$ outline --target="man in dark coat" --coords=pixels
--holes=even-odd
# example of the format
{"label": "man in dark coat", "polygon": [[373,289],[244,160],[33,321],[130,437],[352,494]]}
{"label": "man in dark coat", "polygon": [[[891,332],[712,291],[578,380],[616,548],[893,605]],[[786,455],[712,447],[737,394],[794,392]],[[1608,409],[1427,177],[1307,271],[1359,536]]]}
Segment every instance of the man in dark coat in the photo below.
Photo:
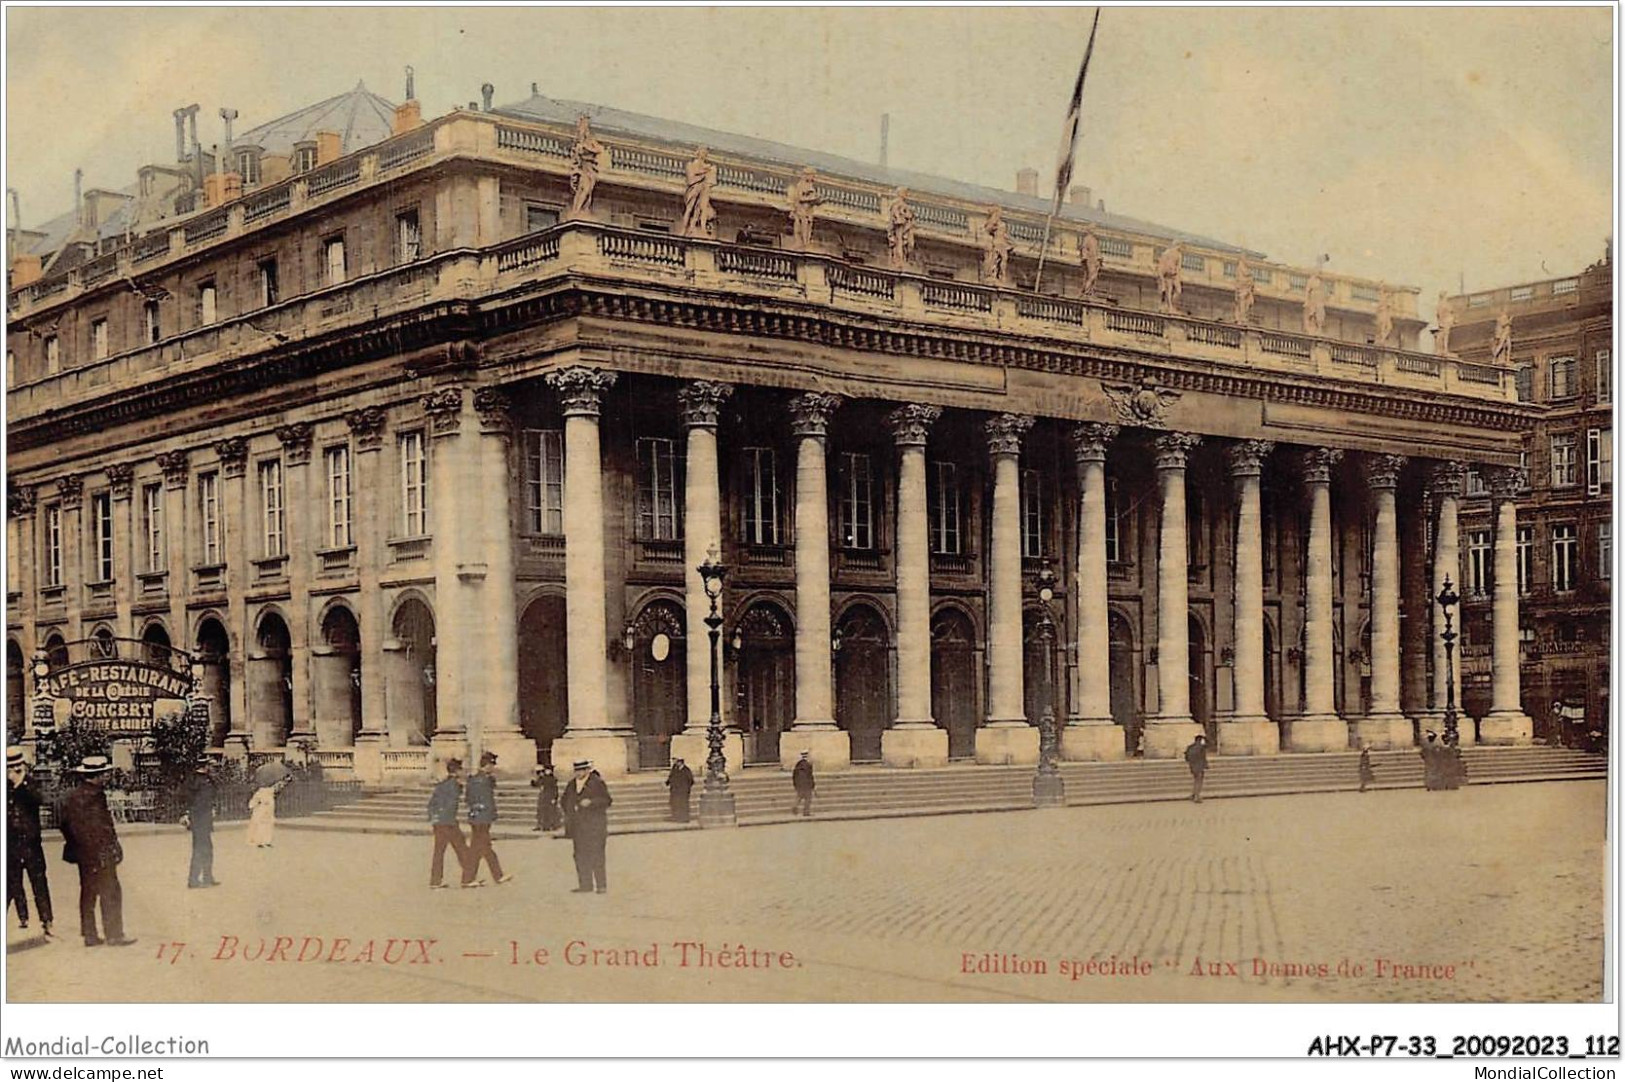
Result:
{"label": "man in dark coat", "polygon": [[212,887],[218,885],[212,874],[213,849],[212,842],[216,790],[209,772],[209,764],[205,761],[198,765],[186,791],[186,809],[181,822],[190,830],[192,843],[188,888]]}
{"label": "man in dark coat", "polygon": [[607,814],[612,800],[605,782],[589,761],[577,761],[574,765],[574,776],[561,801],[567,831],[573,842],[573,852],[578,878],[576,893],[607,892],[606,846],[607,840]]}
{"label": "man in dark coat", "polygon": [[1184,752],[1184,756],[1192,776],[1192,786],[1191,801],[1200,803],[1202,799],[1201,795],[1208,763],[1206,740],[1204,735],[1198,734]]}
{"label": "man in dark coat", "polygon": [[1362,744],[1358,767],[1359,781],[1359,791],[1363,793],[1375,779],[1374,771],[1371,759],[1371,750],[1369,744]]}
{"label": "man in dark coat", "polygon": [[446,887],[443,880],[445,851],[449,846],[458,860],[462,886],[470,886],[474,881],[468,858],[468,846],[458,823],[457,812],[461,789],[462,761],[455,758],[448,758],[444,764],[446,775],[434,788],[428,806],[428,817],[433,833],[433,853],[431,865],[431,888],[438,889]]}
{"label": "man in dark coat", "polygon": [[123,856],[105,794],[105,786],[113,769],[107,756],[91,755],[83,760],[79,769],[82,781],[62,802],[58,821],[65,839],[64,860],[77,865],[80,879],[80,911],[81,931],[86,946],[101,945],[104,938],[97,935],[96,908],[100,902],[105,943],[110,946],[125,946],[136,942],[124,936],[122,916],[122,893],[117,871]]}
{"label": "man in dark coat", "polygon": [[672,821],[680,823],[690,822],[690,793],[694,783],[694,775],[681,758],[675,758],[672,763],[670,772],[665,782],[669,790],[669,816]]}
{"label": "man in dark coat", "polygon": [[547,764],[537,768],[536,775],[532,780],[531,785],[539,789],[537,803],[537,824],[533,829],[539,832],[551,832],[559,827],[560,822],[558,781],[551,765]]}
{"label": "man in dark coat", "polygon": [[496,780],[495,774],[498,757],[494,752],[482,752],[478,771],[468,779],[464,794],[467,807],[470,834],[467,876],[477,876],[481,859],[487,864],[494,882],[500,884],[510,882],[514,876],[504,873],[491,841],[491,829],[497,818]]}
{"label": "man in dark coat", "polygon": [[31,884],[43,932],[46,938],[52,937],[53,913],[41,836],[40,817],[41,799],[35,786],[28,778],[29,771],[21,748],[12,748],[7,751],[7,820],[6,833],[7,855],[6,880],[8,904],[16,904],[20,928],[28,928],[29,911],[24,883],[25,876]]}
{"label": "man in dark coat", "polygon": [[807,817],[811,816],[813,794],[815,789],[814,769],[810,760],[810,750],[802,750],[798,761],[792,771],[792,783],[796,796],[793,813]]}

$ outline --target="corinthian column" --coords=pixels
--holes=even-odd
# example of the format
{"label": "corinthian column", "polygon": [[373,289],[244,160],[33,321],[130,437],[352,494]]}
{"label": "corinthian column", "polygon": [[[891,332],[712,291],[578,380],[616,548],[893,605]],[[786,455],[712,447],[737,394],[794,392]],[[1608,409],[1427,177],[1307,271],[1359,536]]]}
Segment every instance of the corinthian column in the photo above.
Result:
{"label": "corinthian column", "polygon": [[558,394],[564,417],[565,468],[563,498],[565,549],[568,726],[564,735],[553,742],[552,756],[562,770],[576,760],[590,760],[604,776],[620,776],[636,768],[636,736],[626,727],[616,728],[610,720],[607,699],[607,626],[603,486],[599,419],[603,397],[615,383],[614,373],[578,366],[547,374],[546,381]]}
{"label": "corinthian column", "polygon": [[1357,742],[1376,748],[1400,748],[1412,745],[1412,725],[1400,710],[1400,566],[1396,497],[1398,477],[1406,459],[1397,455],[1367,456],[1363,467],[1374,505],[1371,581],[1371,701],[1369,714],[1355,723]]}
{"label": "corinthian column", "polygon": [[[687,713],[685,730],[672,738],[671,754],[697,766],[705,762],[709,752],[706,736],[709,723],[711,664],[709,630],[704,622],[711,605],[698,570],[714,550],[721,560],[722,526],[717,433],[722,405],[733,393],[732,385],[696,380],[678,392],[687,430],[684,518]],[[743,739],[737,731],[724,732],[724,754],[729,772],[737,772],[743,765]]]}
{"label": "corinthian column", "polygon": [[890,412],[888,419],[899,454],[896,549],[898,701],[895,724],[882,734],[882,761],[890,766],[919,767],[947,765],[948,733],[934,723],[931,711],[930,593],[926,463],[926,447],[929,428],[941,417],[940,407],[910,403]]}
{"label": "corinthian column", "polygon": [[494,386],[475,389],[472,403],[479,420],[478,435],[471,434],[471,473],[485,497],[471,505],[466,539],[478,538],[478,546],[465,551],[461,600],[480,616],[471,621],[465,665],[479,667],[480,679],[463,685],[472,711],[468,726],[475,751],[496,753],[500,776],[530,779],[537,761],[537,743],[521,731],[518,712],[518,641],[514,543],[515,533],[509,479],[514,473],[512,404],[508,393]]}
{"label": "corinthian column", "polygon": [[1061,757],[1067,760],[1117,760],[1126,757],[1124,733],[1112,718],[1110,698],[1108,585],[1105,541],[1107,515],[1105,473],[1106,448],[1119,432],[1116,425],[1089,423],[1079,425],[1072,431],[1079,490],[1078,548],[1076,564],[1078,691],[1075,715],[1069,718],[1061,737]]}
{"label": "corinthian column", "polygon": [[1162,501],[1159,531],[1157,623],[1158,630],[1157,655],[1158,713],[1149,719],[1145,731],[1145,756],[1155,758],[1178,757],[1202,729],[1194,723],[1189,707],[1188,576],[1188,552],[1185,477],[1188,453],[1201,441],[1197,434],[1169,433],[1156,438],[1156,465]]}
{"label": "corinthian column", "polygon": [[850,765],[850,736],[836,726],[833,713],[833,675],[831,651],[830,565],[826,447],[828,421],[841,402],[838,396],[822,393],[808,393],[791,400],[792,431],[798,440],[795,517],[796,626],[795,631],[796,677],[796,716],[790,738],[780,740],[781,766],[791,770],[803,749],[809,752],[816,769],[841,770]]}
{"label": "corinthian column", "polygon": [[1479,722],[1479,738],[1485,744],[1529,744],[1533,742],[1533,722],[1522,709],[1520,687],[1519,610],[1517,580],[1517,519],[1515,499],[1524,484],[1524,472],[1519,468],[1499,467],[1486,471],[1495,509],[1492,675],[1492,700],[1490,712]]}
{"label": "corinthian column", "polygon": [[1333,648],[1333,569],[1330,488],[1332,467],[1342,458],[1342,451],[1320,448],[1305,451],[1300,462],[1309,512],[1309,527],[1305,584],[1305,639],[1303,655],[1305,698],[1303,714],[1289,724],[1288,745],[1292,751],[1348,750],[1348,726],[1335,710],[1335,656]]}
{"label": "corinthian column", "polygon": [[1227,449],[1227,461],[1234,484],[1237,514],[1233,577],[1233,714],[1222,719],[1218,729],[1218,744],[1222,754],[1276,754],[1279,750],[1279,728],[1265,713],[1263,637],[1263,596],[1261,490],[1262,466],[1275,444],[1258,439],[1235,443]]}
{"label": "corinthian column", "polygon": [[[1461,590],[1458,520],[1459,504],[1466,467],[1460,462],[1442,462],[1435,465],[1429,487],[1436,512],[1431,599],[1439,597],[1445,578],[1449,578],[1459,594]],[[1433,668],[1431,708],[1427,725],[1443,739],[1443,718],[1447,700],[1446,685],[1447,667],[1443,639],[1444,619],[1442,607],[1431,600],[1432,624]],[[1458,638],[1454,667],[1454,699],[1457,706],[1459,743],[1464,746],[1474,743],[1474,723],[1462,709],[1461,680],[1461,661]],[[1459,637],[1461,613],[1459,606],[1452,617]]]}
{"label": "corinthian column", "polygon": [[978,763],[1037,762],[1040,733],[1026,721],[1024,698],[1019,458],[1022,436],[1035,424],[1032,417],[1002,414],[985,423],[994,481],[991,533],[988,651],[990,659],[989,688],[989,712],[986,726],[976,733],[975,753]]}

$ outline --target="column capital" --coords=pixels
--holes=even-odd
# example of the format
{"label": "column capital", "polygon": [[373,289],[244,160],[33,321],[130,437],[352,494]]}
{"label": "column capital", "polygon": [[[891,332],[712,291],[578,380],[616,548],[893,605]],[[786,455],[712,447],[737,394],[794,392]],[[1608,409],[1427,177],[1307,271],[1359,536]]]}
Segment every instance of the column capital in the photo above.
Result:
{"label": "column capital", "polygon": [[163,474],[166,488],[183,488],[186,483],[189,465],[189,455],[184,449],[160,453],[154,457]]}
{"label": "column capital", "polygon": [[1331,483],[1331,470],[1343,457],[1344,452],[1338,449],[1326,448],[1309,448],[1301,453],[1298,463],[1302,482],[1307,485]]}
{"label": "column capital", "polygon": [[229,477],[241,477],[245,470],[248,451],[247,441],[240,437],[231,437],[218,441],[215,445],[215,450],[219,458],[224,476]]}
{"label": "column capital", "polygon": [[1035,425],[1035,417],[1006,413],[994,417],[985,422],[984,426],[990,455],[997,457],[1003,455],[1015,456],[1020,454],[1022,437]]}
{"label": "column capital", "polygon": [[1427,485],[1429,493],[1436,496],[1446,495],[1460,497],[1466,472],[1465,463],[1454,461],[1440,461],[1433,465]]}
{"label": "column capital", "polygon": [[133,471],[133,465],[129,463],[114,463],[107,466],[105,470],[114,499],[125,500],[131,498]]}
{"label": "column capital", "polygon": [[829,419],[842,402],[841,396],[820,392],[811,392],[797,396],[790,401],[787,407],[791,415],[791,427],[795,436],[821,438],[826,435]]}
{"label": "column capital", "polygon": [[731,384],[710,381],[698,380],[689,383],[679,390],[678,398],[684,412],[685,425],[690,428],[715,428],[719,425],[721,405],[733,394],[734,388]]}
{"label": "column capital", "polygon": [[74,509],[79,507],[82,499],[83,485],[82,475],[78,473],[70,473],[58,479],[57,484],[58,497],[64,509]]}
{"label": "column capital", "polygon": [[1487,485],[1496,503],[1515,499],[1519,492],[1527,487],[1527,473],[1523,468],[1504,466],[1480,467]]}
{"label": "column capital", "polygon": [[425,394],[422,398],[422,406],[428,419],[431,435],[436,437],[456,435],[460,427],[463,396],[463,389],[459,387],[447,387]]}
{"label": "column capital", "polygon": [[36,506],[36,488],[31,485],[19,484],[12,480],[7,480],[8,517],[21,517],[33,514]]}
{"label": "column capital", "polygon": [[1226,459],[1231,477],[1261,477],[1264,462],[1275,449],[1274,441],[1253,439],[1236,441],[1226,448]]}
{"label": "column capital", "polygon": [[1188,453],[1201,443],[1201,435],[1175,432],[1161,435],[1155,438],[1155,467],[1159,470],[1183,470],[1186,466]]}
{"label": "column capital", "polygon": [[512,403],[510,395],[503,389],[495,387],[480,387],[475,389],[473,399],[473,406],[480,419],[482,432],[494,435],[507,435],[511,433],[512,425]]}
{"label": "column capital", "polygon": [[1372,490],[1392,490],[1397,488],[1399,474],[1406,462],[1405,456],[1393,454],[1365,455],[1361,461],[1368,485]]}
{"label": "column capital", "polygon": [[941,417],[942,407],[912,403],[893,409],[886,418],[892,431],[895,443],[900,447],[925,447],[929,429]]}
{"label": "column capital", "polygon": [[1086,422],[1075,425],[1071,433],[1076,463],[1080,465],[1087,463],[1104,463],[1106,456],[1107,445],[1120,433],[1120,426],[1113,424],[1090,422]]}
{"label": "column capital", "polygon": [[381,407],[369,406],[346,413],[344,419],[355,439],[358,452],[378,451],[382,444],[383,429],[386,422],[386,413]]}
{"label": "column capital", "polygon": [[288,466],[298,466],[307,464],[310,458],[313,433],[313,425],[308,422],[293,422],[277,428],[275,433],[283,448]]}
{"label": "column capital", "polygon": [[544,382],[558,394],[564,415],[596,418],[600,416],[603,397],[616,382],[616,373],[583,366],[573,366],[545,374]]}

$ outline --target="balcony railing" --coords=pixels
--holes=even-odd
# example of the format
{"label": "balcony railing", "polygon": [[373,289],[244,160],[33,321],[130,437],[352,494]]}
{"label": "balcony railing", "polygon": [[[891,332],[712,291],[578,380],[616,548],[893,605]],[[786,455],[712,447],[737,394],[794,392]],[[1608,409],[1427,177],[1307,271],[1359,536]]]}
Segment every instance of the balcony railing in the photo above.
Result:
{"label": "balcony railing", "polygon": [[717,268],[720,272],[793,282],[797,280],[796,262],[793,257],[783,253],[765,250],[725,246],[718,249],[716,254]]}
{"label": "balcony railing", "polygon": [[992,294],[982,289],[927,280],[920,285],[921,298],[924,303],[931,306],[985,312],[992,312]]}
{"label": "balcony railing", "polygon": [[895,299],[895,277],[842,264],[833,264],[828,269],[828,280],[834,291],[890,300]]}
{"label": "balcony railing", "polygon": [[681,241],[671,238],[645,234],[604,232],[599,235],[599,251],[605,258],[630,260],[679,267],[685,266],[684,246]]}

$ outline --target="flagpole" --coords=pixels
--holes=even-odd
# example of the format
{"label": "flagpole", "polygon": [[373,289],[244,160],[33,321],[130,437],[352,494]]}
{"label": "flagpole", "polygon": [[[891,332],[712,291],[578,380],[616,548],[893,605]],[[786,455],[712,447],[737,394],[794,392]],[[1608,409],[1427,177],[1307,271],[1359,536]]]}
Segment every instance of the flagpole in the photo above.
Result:
{"label": "flagpole", "polygon": [[1072,164],[1080,125],[1082,93],[1094,46],[1101,8],[1097,6],[1092,23],[1086,50],[1075,87],[1065,123],[1068,129],[1065,139],[1066,150],[1057,169],[1055,194],[1051,211],[1046,220],[1038,265],[1035,275],[1034,292],[1039,292],[1048,244],[1066,185],[1070,180]]}

